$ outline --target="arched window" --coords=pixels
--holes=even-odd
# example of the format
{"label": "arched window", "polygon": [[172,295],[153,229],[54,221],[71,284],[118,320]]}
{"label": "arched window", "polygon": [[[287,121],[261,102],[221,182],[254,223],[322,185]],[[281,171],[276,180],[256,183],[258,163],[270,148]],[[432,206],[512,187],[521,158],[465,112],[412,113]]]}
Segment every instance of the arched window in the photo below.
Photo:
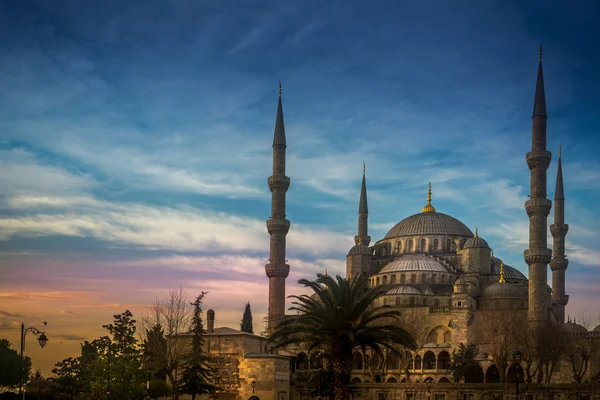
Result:
{"label": "arched window", "polygon": [[408,243],[408,250],[409,252],[414,251],[413,242],[413,241],[411,238]]}
{"label": "arched window", "polygon": [[425,273],[423,273],[421,277],[421,282],[424,283],[427,281],[427,278]]}
{"label": "arched window", "polygon": [[437,330],[433,329],[429,334],[427,339],[427,343],[432,343],[437,344],[438,342],[438,335]]}
{"label": "arched window", "polygon": [[389,283],[394,284],[396,283],[396,275],[392,275],[391,278],[391,282]]}
{"label": "arched window", "polygon": [[414,369],[416,370],[420,370],[422,367],[421,356],[417,354],[414,360]]}
{"label": "arched window", "polygon": [[443,351],[438,354],[438,359],[437,366],[438,370],[446,370],[449,368],[451,361],[449,353],[445,351]]}
{"label": "arched window", "polygon": [[411,274],[411,283],[416,283],[416,274]]}
{"label": "arched window", "polygon": [[395,303],[398,308],[401,304],[401,300],[400,297],[396,297],[395,302]]}
{"label": "arched window", "polygon": [[401,241],[398,241],[396,244],[396,251],[397,253],[401,253],[402,249],[402,245]]}
{"label": "arched window", "polygon": [[386,369],[391,370],[389,369],[393,370],[398,369],[398,358],[395,354],[391,353],[388,353],[386,359]]}
{"label": "arched window", "polygon": [[496,383],[500,382],[499,370],[498,369],[495,365],[491,365],[486,371],[485,376],[485,382],[488,383]]}
{"label": "arched window", "polygon": [[382,284],[385,285],[387,284],[387,276],[383,276],[382,280]]}
{"label": "arched window", "polygon": [[353,355],[352,365],[352,369],[357,370],[363,369],[363,360],[362,355],[358,352],[354,352]]}
{"label": "arched window", "polygon": [[431,279],[431,283],[434,284],[436,283],[436,274],[432,274]]}
{"label": "arched window", "polygon": [[444,334],[443,339],[444,337],[444,343],[449,344],[451,343],[451,333],[450,331],[446,331]]}
{"label": "arched window", "polygon": [[376,286],[378,286],[380,281],[379,277],[377,277],[376,280]]}
{"label": "arched window", "polygon": [[385,382],[388,383],[396,383],[398,382],[396,378],[392,377],[391,377]]}
{"label": "arched window", "polygon": [[435,382],[434,381],[432,377],[428,377],[422,381],[425,383],[431,382]]}
{"label": "arched window", "polygon": [[316,353],[312,353],[310,357],[310,368],[313,369],[319,369],[321,363],[321,359],[320,354]]}
{"label": "arched window", "polygon": [[387,305],[387,298],[384,298],[383,301],[383,305]]}
{"label": "arched window", "polygon": [[298,354],[297,369],[300,370],[304,370],[308,369],[309,365],[308,363],[308,359],[307,355],[303,352],[302,352]]}
{"label": "arched window", "polygon": [[426,239],[421,239],[420,244],[420,251],[425,252],[427,251],[426,244]]}
{"label": "arched window", "polygon": [[437,382],[442,383],[450,383],[450,380],[448,378],[444,377],[443,377]]}
{"label": "arched window", "polygon": [[357,377],[353,377],[355,378],[352,378],[351,383],[354,384],[358,384],[362,383],[361,379]]}
{"label": "arched window", "polygon": [[381,357],[376,353],[374,353],[371,359],[371,367],[377,369],[381,368],[382,364],[381,361]]}
{"label": "arched window", "polygon": [[434,301],[434,306],[439,306],[439,299],[436,298]]}
{"label": "arched window", "polygon": [[446,249],[447,251],[451,251],[451,240],[449,239],[447,239],[446,244]]}
{"label": "arched window", "polygon": [[434,239],[434,250],[439,250],[439,243],[438,239]]}
{"label": "arched window", "polygon": [[423,359],[423,369],[430,370],[432,370],[436,369],[436,361],[434,353],[431,351],[427,351],[424,356]]}
{"label": "arched window", "polygon": [[446,281],[446,277],[445,275],[441,275],[440,278],[441,279],[441,283],[445,283]]}
{"label": "arched window", "polygon": [[427,298],[423,298],[423,305],[426,306],[427,304]]}
{"label": "arched window", "polygon": [[406,279],[404,274],[401,274],[400,279],[400,283],[403,284],[405,283]]}
{"label": "arched window", "polygon": [[412,297],[410,299],[410,305],[414,305],[415,303],[415,299],[416,298]]}

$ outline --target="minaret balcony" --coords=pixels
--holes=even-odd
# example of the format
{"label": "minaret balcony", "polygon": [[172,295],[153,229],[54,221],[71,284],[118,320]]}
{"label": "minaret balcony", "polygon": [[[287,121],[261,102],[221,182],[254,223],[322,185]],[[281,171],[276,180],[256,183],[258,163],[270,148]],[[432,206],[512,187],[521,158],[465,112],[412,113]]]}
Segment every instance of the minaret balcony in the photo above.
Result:
{"label": "minaret balcony", "polygon": [[561,258],[555,257],[551,260],[550,265],[550,269],[553,271],[561,270],[565,270],[568,268],[569,260],[565,258]]}
{"label": "minaret balcony", "polygon": [[267,230],[269,234],[281,233],[286,234],[288,233],[290,226],[290,221],[286,219],[275,218],[271,218],[266,221]]}
{"label": "minaret balcony", "polygon": [[533,215],[537,215],[548,216],[552,206],[552,202],[550,200],[543,198],[531,198],[525,202],[525,209],[529,218]]}
{"label": "minaret balcony", "polygon": [[527,153],[526,158],[527,163],[530,170],[535,169],[541,168],[546,169],[549,167],[551,159],[551,152],[544,150],[535,150]]}
{"label": "minaret balcony", "polygon": [[564,224],[554,223],[554,224],[550,225],[550,230],[553,237],[557,237],[564,238],[564,237],[568,232],[569,226],[568,224]]}
{"label": "minaret balcony", "polygon": [[268,178],[268,185],[270,189],[273,193],[274,190],[280,190],[287,191],[290,185],[290,178],[286,176],[271,176],[269,177]]}
{"label": "minaret balcony", "polygon": [[281,277],[285,278],[289,275],[290,265],[283,263],[271,262],[267,264],[266,263],[265,268],[266,274],[268,278],[277,277]]}
{"label": "minaret balcony", "polygon": [[525,261],[528,265],[539,264],[547,264],[551,261],[552,257],[552,249],[528,249],[524,251],[524,255]]}

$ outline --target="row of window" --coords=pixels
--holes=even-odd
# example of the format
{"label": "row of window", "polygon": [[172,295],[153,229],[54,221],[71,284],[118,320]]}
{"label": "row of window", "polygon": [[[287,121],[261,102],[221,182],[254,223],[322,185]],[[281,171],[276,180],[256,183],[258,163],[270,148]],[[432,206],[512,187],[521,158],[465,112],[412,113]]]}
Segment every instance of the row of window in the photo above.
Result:
{"label": "row of window", "polygon": [[[456,242],[450,239],[442,240],[436,238],[432,241],[429,239],[423,238],[419,240],[407,239],[409,240],[398,240],[395,244],[393,251],[394,254],[417,252],[432,252],[441,251],[454,252],[463,246],[465,241],[464,239],[456,240]],[[381,255],[383,256],[392,255],[392,250],[391,245],[389,242],[387,245],[380,248]]]}
{"label": "row of window", "polygon": [[408,283],[429,283],[434,284],[438,283],[443,284],[452,284],[453,277],[452,275],[440,274],[438,280],[438,275],[434,273],[429,275],[425,273],[421,273],[420,280],[417,280],[417,275],[418,274],[414,273],[409,275],[409,280],[407,283],[407,278],[406,274],[397,274],[385,275],[381,277],[378,276],[369,280],[370,286],[377,286],[381,284],[385,285],[389,283],[390,284],[394,284],[399,283],[401,284]]}
{"label": "row of window", "polygon": [[[450,365],[451,359],[449,353],[446,351],[441,351],[436,358],[435,354],[431,351],[427,351],[422,357],[418,354],[413,358],[409,358],[408,365],[408,369],[413,370],[433,370],[446,371]],[[381,360],[377,354],[374,355],[370,362],[371,366],[377,368],[385,366],[386,370],[392,370],[401,369],[400,359],[392,353],[391,353],[386,356],[385,363],[382,363]],[[357,370],[363,369],[363,357],[359,352],[355,352],[353,355],[352,369]],[[436,337],[431,339],[436,341],[438,340],[436,332]],[[449,331],[446,339],[450,340]]]}
{"label": "row of window", "polygon": [[439,298],[434,298],[433,302],[426,297],[420,298],[411,297],[408,299],[399,297],[393,298],[384,297],[382,303],[384,305],[394,305],[397,307],[408,305],[413,306],[440,306],[444,301],[450,308],[452,305],[452,299],[442,299],[442,303]]}

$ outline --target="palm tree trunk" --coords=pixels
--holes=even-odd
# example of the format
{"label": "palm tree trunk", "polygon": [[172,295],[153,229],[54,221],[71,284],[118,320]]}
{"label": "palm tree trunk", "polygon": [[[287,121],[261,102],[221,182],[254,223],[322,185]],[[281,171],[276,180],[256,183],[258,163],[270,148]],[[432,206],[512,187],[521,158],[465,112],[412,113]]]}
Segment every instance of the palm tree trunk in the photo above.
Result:
{"label": "palm tree trunk", "polygon": [[351,398],[350,376],[352,365],[352,355],[336,359],[333,360],[334,384],[334,388],[335,400],[347,400]]}

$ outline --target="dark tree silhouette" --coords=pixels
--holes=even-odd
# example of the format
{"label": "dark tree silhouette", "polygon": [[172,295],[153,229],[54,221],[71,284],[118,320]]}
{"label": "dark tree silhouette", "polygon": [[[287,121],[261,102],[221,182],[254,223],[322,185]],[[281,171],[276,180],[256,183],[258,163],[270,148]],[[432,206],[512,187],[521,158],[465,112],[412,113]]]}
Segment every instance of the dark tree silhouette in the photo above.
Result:
{"label": "dark tree silhouette", "polygon": [[301,279],[299,283],[313,290],[314,295],[291,296],[294,300],[290,309],[299,313],[296,317],[283,320],[277,327],[269,339],[275,348],[291,345],[302,345],[310,351],[319,351],[332,363],[335,400],[345,400],[351,397],[350,375],[352,366],[352,350],[358,346],[365,352],[367,348],[384,359],[384,349],[399,356],[408,348],[415,348],[415,342],[411,335],[400,326],[400,313],[387,306],[374,306],[375,300],[385,292],[380,286],[366,289],[365,278],[342,279],[339,275],[335,279],[318,273],[316,281]]}
{"label": "dark tree silhouette", "polygon": [[203,337],[205,333],[202,320],[202,300],[207,292],[202,292],[191,305],[195,306],[192,321],[192,348],[187,360],[187,364],[179,381],[179,392],[192,395],[192,400],[195,400],[197,395],[207,394],[217,389],[212,383],[212,375],[208,365],[208,356],[204,353],[203,348],[204,341]]}
{"label": "dark tree silhouette", "polygon": [[447,370],[451,373],[453,382],[458,382],[464,379],[470,369],[478,367],[481,364],[475,360],[477,353],[476,347],[472,345],[468,346],[463,343],[459,343],[458,351],[453,351],[451,363]]}
{"label": "dark tree silhouette", "polygon": [[253,321],[251,309],[250,302],[248,302],[245,307],[242,320],[240,325],[241,325],[240,331],[244,332],[248,332],[247,333],[253,334]]}

